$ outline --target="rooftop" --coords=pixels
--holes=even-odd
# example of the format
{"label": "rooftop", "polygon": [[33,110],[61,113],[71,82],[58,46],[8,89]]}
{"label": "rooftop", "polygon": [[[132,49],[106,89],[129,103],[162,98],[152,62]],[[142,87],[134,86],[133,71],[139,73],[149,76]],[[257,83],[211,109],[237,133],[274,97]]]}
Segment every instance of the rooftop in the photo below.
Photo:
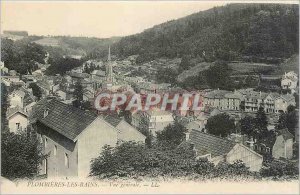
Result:
{"label": "rooftop", "polygon": [[215,157],[227,154],[227,153],[237,144],[232,141],[225,139],[206,133],[201,132],[196,130],[192,130],[190,133],[188,142],[194,144],[195,148],[197,151],[198,155],[212,154],[210,156]]}
{"label": "rooftop", "polygon": [[[43,99],[37,103],[34,107],[33,112],[33,118],[45,125],[56,131],[69,139],[73,140],[90,124],[98,117],[92,112],[87,112],[69,105],[65,104],[54,99],[50,100]],[[48,108],[48,115],[44,117],[44,111]]]}

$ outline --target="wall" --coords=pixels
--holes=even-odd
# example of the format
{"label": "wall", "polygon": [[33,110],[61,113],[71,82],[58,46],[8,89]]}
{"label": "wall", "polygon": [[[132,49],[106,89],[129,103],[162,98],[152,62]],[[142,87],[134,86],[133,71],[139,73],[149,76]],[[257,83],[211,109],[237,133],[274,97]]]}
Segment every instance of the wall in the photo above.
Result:
{"label": "wall", "polygon": [[28,120],[27,117],[22,114],[18,113],[15,114],[9,118],[8,123],[8,125],[10,132],[17,133],[18,130],[17,127],[16,123],[20,123],[20,130],[26,130],[28,124]]}
{"label": "wall", "polygon": [[144,144],[146,137],[142,134],[135,128],[126,122],[127,121],[122,120],[117,126],[116,128],[121,131],[120,132],[118,135],[118,139],[125,141],[130,141],[143,142]]}
{"label": "wall", "polygon": [[263,160],[263,157],[252,150],[241,144],[237,144],[228,154],[226,157],[226,161],[229,163],[233,163],[237,160],[241,160],[244,162],[246,166],[250,168],[249,170],[252,171],[258,171],[261,169]]}
{"label": "wall", "polygon": [[9,97],[10,103],[10,107],[14,107],[19,106],[21,108],[23,108],[23,98],[18,95],[17,95],[13,93],[13,95],[12,93]]}
{"label": "wall", "polygon": [[[77,160],[77,148],[76,143],[56,132],[40,123],[38,123],[37,126],[38,139],[39,139],[44,153],[49,155],[47,159],[47,175],[49,178],[54,177],[64,177],[62,178],[78,176],[77,167],[78,169]],[[69,167],[65,165],[65,154],[68,154],[69,160]],[[46,173],[44,167],[44,161],[41,167],[41,174]],[[57,150],[56,155],[54,154],[55,146],[57,146]],[[48,143],[45,145],[46,138]]]}
{"label": "wall", "polygon": [[83,131],[81,135],[78,136],[78,142],[77,140],[78,148],[78,176],[81,177],[87,177],[89,174],[90,170],[91,160],[99,156],[101,151],[102,151],[103,146],[106,145],[115,146],[117,142],[118,131],[115,128],[99,118],[98,118]]}
{"label": "wall", "polygon": [[273,147],[272,152],[272,156],[277,159],[281,157],[285,158],[290,159],[293,157],[293,140],[291,139],[285,141],[282,135],[278,136]]}

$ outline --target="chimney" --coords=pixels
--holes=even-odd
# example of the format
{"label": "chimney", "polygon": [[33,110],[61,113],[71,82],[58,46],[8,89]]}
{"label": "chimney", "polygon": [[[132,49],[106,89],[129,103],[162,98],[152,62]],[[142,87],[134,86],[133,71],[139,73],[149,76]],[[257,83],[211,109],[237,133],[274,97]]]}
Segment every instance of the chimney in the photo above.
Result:
{"label": "chimney", "polygon": [[186,132],[185,134],[185,138],[187,142],[189,140],[190,132]]}
{"label": "chimney", "polygon": [[249,146],[251,150],[254,150],[254,142],[252,136],[249,142],[250,145]]}

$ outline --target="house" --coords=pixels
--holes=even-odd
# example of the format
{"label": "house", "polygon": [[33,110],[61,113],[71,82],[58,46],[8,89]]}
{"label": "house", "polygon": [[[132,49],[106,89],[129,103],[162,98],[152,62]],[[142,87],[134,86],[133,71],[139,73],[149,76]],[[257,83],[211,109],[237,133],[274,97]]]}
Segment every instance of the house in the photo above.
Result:
{"label": "house", "polygon": [[83,93],[83,100],[86,101],[91,101],[95,96],[94,92],[95,94],[95,91],[90,87],[86,87],[88,88],[84,88]]}
{"label": "house", "polygon": [[39,70],[36,70],[33,72],[32,73],[33,76],[36,77],[42,77],[44,75],[41,69],[37,69]]}
{"label": "house", "polygon": [[120,119],[112,117],[107,118],[102,116],[98,116],[91,112],[81,110],[72,106],[65,104],[54,99],[43,99],[36,104],[33,110],[31,122],[32,126],[36,129],[38,138],[42,146],[43,153],[49,156],[42,162],[40,172],[48,177],[88,177],[90,170],[90,166],[91,160],[99,156],[102,149],[105,145],[116,146],[117,143],[121,141],[145,141],[145,137],[128,124]]}
{"label": "house", "polygon": [[8,69],[8,68],[4,66],[4,62],[1,61],[0,63],[1,75],[7,75],[9,70]]}
{"label": "house", "polygon": [[281,96],[277,93],[269,93],[264,100],[264,109],[266,113],[274,113],[276,109],[275,108],[275,99],[276,99]]}
{"label": "house", "polygon": [[23,109],[18,106],[17,107],[9,108],[7,112],[8,127],[10,132],[16,133],[20,131],[26,131],[28,124],[28,115],[27,113],[23,111]]}
{"label": "house", "polygon": [[178,146],[181,147],[192,147],[195,151],[198,158],[206,158],[212,162],[216,165],[221,162],[224,161],[229,163],[233,163],[238,160],[242,160],[249,169],[251,171],[258,171],[262,168],[263,157],[251,149],[247,147],[240,143],[236,143],[233,141],[225,139],[196,130],[192,130],[186,134],[186,140]]}
{"label": "house", "polygon": [[200,131],[205,131],[205,125],[204,121],[197,120],[193,120],[195,121],[192,121],[188,123],[185,125],[184,125],[187,130],[191,130],[190,131],[194,129]]}
{"label": "house", "polygon": [[291,72],[286,73],[282,76],[281,83],[282,90],[283,89],[288,89],[292,90],[292,94],[294,92],[297,87],[298,79],[298,75],[293,71],[289,71]]}
{"label": "house", "polygon": [[163,130],[165,127],[174,122],[173,114],[171,112],[167,111],[163,111],[156,108],[152,109],[145,112],[144,113],[144,118],[145,116],[148,122],[150,133],[151,131],[154,136],[155,134],[155,132]]}
{"label": "house", "polygon": [[9,73],[10,76],[16,76],[17,74],[18,73],[14,70],[10,70]]}
{"label": "house", "polygon": [[53,91],[53,87],[50,80],[49,81],[47,80],[41,80],[36,83],[41,90],[44,96],[46,96],[50,95]]}
{"label": "house", "polygon": [[10,93],[8,97],[9,101],[10,107],[18,107],[23,108],[24,104],[24,102],[25,92],[21,90],[14,90],[11,94]]}
{"label": "house", "polygon": [[36,102],[33,102],[29,103],[30,104],[24,106],[24,112],[28,114],[26,115],[30,115],[32,111],[33,106],[37,103]]}
{"label": "house", "polygon": [[267,93],[254,91],[254,89],[252,88],[248,88],[246,89],[242,89],[235,91],[240,94],[242,98],[241,101],[241,109],[242,109],[247,112],[256,112],[258,111],[260,107],[264,105],[264,100],[267,96],[268,95]]}
{"label": "house", "polygon": [[280,111],[285,112],[287,112],[287,107],[291,105],[295,106],[296,105],[295,98],[293,95],[289,94],[284,94],[286,95],[281,95],[275,99],[274,103],[275,111],[276,113]]}
{"label": "house", "polygon": [[94,72],[93,70],[91,74],[92,78],[98,78],[96,77],[105,78],[106,76],[106,72],[101,70],[94,70]]}
{"label": "house", "polygon": [[63,90],[59,90],[54,93],[60,98],[58,99],[60,99],[64,101],[67,99],[67,93]]}
{"label": "house", "polygon": [[281,129],[277,131],[279,132],[276,138],[276,140],[273,146],[272,151],[272,155],[273,157],[278,159],[279,158],[291,159],[293,156],[293,135],[287,130],[289,129]]}

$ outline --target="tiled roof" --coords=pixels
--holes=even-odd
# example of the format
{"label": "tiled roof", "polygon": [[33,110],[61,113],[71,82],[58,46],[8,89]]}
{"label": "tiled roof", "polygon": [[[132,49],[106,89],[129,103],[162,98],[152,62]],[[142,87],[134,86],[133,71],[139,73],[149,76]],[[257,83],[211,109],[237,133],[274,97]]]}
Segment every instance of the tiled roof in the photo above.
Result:
{"label": "tiled roof", "polygon": [[20,113],[27,117],[27,115],[23,110],[23,109],[18,106],[17,107],[9,108],[8,107],[7,114],[7,118],[9,118],[15,114],[19,112]]}
{"label": "tiled roof", "polygon": [[217,137],[216,136],[201,132],[196,130],[192,130],[190,133],[188,142],[194,144],[196,151],[197,149],[197,154],[200,155],[211,154],[212,157],[216,157],[218,156],[225,155],[237,144],[232,141]]}
{"label": "tiled roof", "polygon": [[21,90],[15,90],[11,93],[13,94],[14,93],[22,97],[26,96],[25,95],[25,92]]}
{"label": "tiled roof", "polygon": [[[38,108],[34,110],[34,116],[37,120],[66,137],[73,140],[90,124],[95,120],[97,116],[93,113],[84,111],[69,105],[63,103],[54,99],[49,101],[39,102],[36,105]],[[49,108],[48,115],[44,118],[44,111]]]}
{"label": "tiled roof", "polygon": [[105,71],[99,70],[94,70],[91,74],[104,77],[105,75],[106,77],[106,75]]}
{"label": "tiled roof", "polygon": [[229,91],[223,90],[214,90],[210,92],[209,92],[204,95],[204,97],[211,98],[218,98],[218,99],[226,97],[225,96],[225,94],[229,93]]}
{"label": "tiled roof", "polygon": [[281,135],[282,135],[284,139],[284,140],[293,139],[294,136],[291,134],[287,128],[283,129],[278,130],[280,136]]}
{"label": "tiled roof", "polygon": [[287,101],[293,100],[295,97],[293,95],[289,94],[285,94],[280,96]]}

